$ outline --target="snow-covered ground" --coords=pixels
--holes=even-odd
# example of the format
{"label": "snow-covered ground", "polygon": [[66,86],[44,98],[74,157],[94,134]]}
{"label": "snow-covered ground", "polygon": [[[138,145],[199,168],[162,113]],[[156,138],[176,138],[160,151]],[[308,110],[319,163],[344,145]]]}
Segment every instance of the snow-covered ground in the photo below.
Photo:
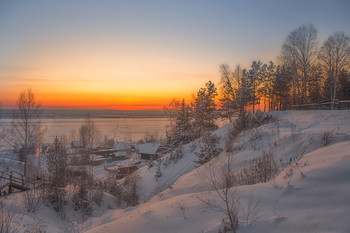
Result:
{"label": "snow-covered ground", "polygon": [[[197,168],[195,152],[199,151],[200,140],[186,145],[182,149],[183,157],[176,161],[169,161],[170,154],[162,158],[160,168],[162,175],[158,178],[154,177],[158,168],[156,162],[152,167],[144,166],[136,172],[139,178],[141,205],[121,210],[110,210],[105,206],[105,213],[101,209],[98,214],[79,226],[79,230],[90,232],[140,232],[144,233],[181,232],[219,232],[224,215],[207,207],[199,198],[204,195],[213,201],[219,200],[208,184],[208,178],[214,170],[218,175],[227,165],[227,158],[229,158],[233,169],[238,170],[247,165],[251,160],[260,156],[264,153],[272,153],[279,169],[279,175],[267,183],[232,187],[231,192],[236,192],[240,197],[238,205],[240,232],[350,232],[350,111],[287,111],[271,113],[276,120],[271,123],[243,132],[234,143],[232,152],[223,152],[207,164]],[[25,213],[21,198],[21,193],[4,198],[4,203],[22,216],[22,223],[32,224],[41,220],[48,232],[65,232],[65,222],[59,219],[58,214],[44,206],[35,214]],[[257,220],[249,224],[245,219],[249,201],[257,204]],[[227,125],[214,132],[221,137],[219,146],[224,148],[231,125]],[[328,145],[321,137],[326,135],[330,138]]]}

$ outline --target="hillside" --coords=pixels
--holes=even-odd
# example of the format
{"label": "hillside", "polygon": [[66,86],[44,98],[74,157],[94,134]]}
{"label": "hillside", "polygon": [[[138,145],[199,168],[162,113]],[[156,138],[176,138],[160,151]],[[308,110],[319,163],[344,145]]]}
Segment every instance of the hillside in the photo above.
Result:
{"label": "hillside", "polygon": [[[211,179],[221,179],[221,175],[228,165],[236,173],[247,167],[254,159],[267,154],[273,156],[277,171],[276,176],[268,182],[248,185],[237,185],[229,190],[239,199],[237,206],[240,232],[349,232],[350,226],[348,219],[350,215],[350,174],[350,111],[287,111],[271,113],[273,118],[271,122],[243,132],[234,140],[230,140],[231,123],[214,132],[220,139],[218,145],[223,152],[209,162],[201,166],[192,161],[197,160],[195,153],[199,151],[202,143],[200,139],[181,147],[182,156],[174,158],[174,154],[165,155],[160,162],[154,162],[152,166],[144,166],[136,172],[139,182],[140,205],[125,209],[111,210],[115,205],[111,196],[105,194],[103,203],[97,210],[95,215],[80,225],[61,219],[52,208],[42,205],[37,213],[27,213],[23,203],[24,195],[19,193],[2,198],[4,207],[16,213],[13,224],[23,230],[25,225],[34,230],[36,223],[48,232],[130,232],[155,233],[172,232],[217,233],[222,226],[223,213],[215,211],[204,204],[203,199],[223,205],[210,183]],[[17,166],[11,155],[3,155],[2,165],[13,168]],[[160,167],[161,177],[155,176]],[[67,217],[75,214],[67,211]],[[247,218],[247,212],[252,215]]]}
{"label": "hillside", "polygon": [[[295,112],[280,112],[272,113],[276,121],[242,133],[233,144],[235,151],[228,153],[224,152],[210,162],[198,168],[194,164],[195,157],[194,152],[199,149],[192,144],[185,145],[183,149],[183,158],[165,168],[161,167],[162,175],[157,181],[154,176],[157,166],[151,168],[145,167],[138,172],[141,179],[141,194],[144,200],[151,200],[133,208],[107,212],[102,217],[93,219],[84,226],[91,229],[86,232],[218,232],[223,214],[214,211],[206,206],[200,199],[201,195],[206,195],[213,200],[217,198],[208,185],[208,178],[212,171],[221,172],[226,165],[227,157],[230,157],[231,166],[237,170],[245,166],[253,159],[261,155],[263,151],[272,153],[279,169],[279,176],[267,183],[233,187],[231,191],[237,190],[240,196],[239,207],[239,219],[240,227],[239,232],[348,232],[350,225],[347,219],[350,214],[350,198],[347,194],[350,190],[350,111],[299,111]],[[248,225],[244,218],[249,200],[254,200],[258,205],[258,214],[260,218],[253,224]],[[215,132],[222,137],[220,147],[224,146],[230,126],[228,125]],[[330,135],[329,144],[325,146],[325,141],[321,139],[322,135]],[[155,196],[151,195],[157,187],[166,190]]]}

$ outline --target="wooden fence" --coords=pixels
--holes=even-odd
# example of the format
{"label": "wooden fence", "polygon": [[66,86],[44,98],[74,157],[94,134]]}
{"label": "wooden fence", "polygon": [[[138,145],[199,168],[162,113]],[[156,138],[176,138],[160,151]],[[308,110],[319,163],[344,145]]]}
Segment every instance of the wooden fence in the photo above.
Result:
{"label": "wooden fence", "polygon": [[[25,176],[17,172],[13,171],[8,171],[10,172],[4,171],[0,171],[0,196],[3,194],[9,194],[13,193],[14,189],[16,189],[22,191],[27,191],[27,190],[40,188],[44,183],[44,179],[37,179],[36,177],[30,178],[32,177]],[[6,188],[8,188],[8,190],[6,193]]]}
{"label": "wooden fence", "polygon": [[332,102],[316,103],[307,104],[297,105],[290,105],[288,108],[288,110],[343,110],[350,109],[350,100],[343,100],[341,101]]}

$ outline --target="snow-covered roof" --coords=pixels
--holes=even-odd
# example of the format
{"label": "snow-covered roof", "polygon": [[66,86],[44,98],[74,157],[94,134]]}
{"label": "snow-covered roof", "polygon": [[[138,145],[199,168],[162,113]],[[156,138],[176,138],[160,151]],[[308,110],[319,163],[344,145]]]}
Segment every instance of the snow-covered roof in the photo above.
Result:
{"label": "snow-covered roof", "polygon": [[123,142],[119,142],[115,144],[114,147],[116,150],[126,150],[131,149],[131,145],[127,143]]}
{"label": "snow-covered roof", "polygon": [[83,147],[83,145],[81,141],[72,141],[72,146],[77,147]]}
{"label": "snow-covered roof", "polygon": [[128,156],[128,154],[126,152],[122,151],[116,151],[118,152],[114,152],[114,156],[118,157],[119,156]]}
{"label": "snow-covered roof", "polygon": [[139,144],[136,146],[140,153],[147,154],[156,154],[157,151],[160,145],[160,143],[142,143],[144,144]]}

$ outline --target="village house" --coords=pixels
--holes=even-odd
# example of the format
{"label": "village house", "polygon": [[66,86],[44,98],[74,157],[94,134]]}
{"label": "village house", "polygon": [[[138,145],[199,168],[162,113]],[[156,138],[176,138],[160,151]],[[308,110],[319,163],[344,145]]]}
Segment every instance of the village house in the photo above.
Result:
{"label": "village house", "polygon": [[139,144],[136,146],[138,151],[139,151],[140,157],[141,159],[150,160],[155,160],[157,159],[159,155],[158,152],[160,147],[160,143],[142,143],[144,144]]}
{"label": "village house", "polygon": [[116,151],[118,152],[114,152],[112,156],[113,160],[125,160],[129,158],[129,154],[128,156],[127,152],[123,151]]}
{"label": "village house", "polygon": [[118,152],[124,152],[128,154],[129,156],[131,153],[132,148],[131,145],[128,143],[123,142],[119,142],[114,145],[114,149]]}
{"label": "village house", "polygon": [[74,149],[80,149],[84,148],[84,146],[82,142],[80,141],[72,141],[71,144],[71,148]]}

